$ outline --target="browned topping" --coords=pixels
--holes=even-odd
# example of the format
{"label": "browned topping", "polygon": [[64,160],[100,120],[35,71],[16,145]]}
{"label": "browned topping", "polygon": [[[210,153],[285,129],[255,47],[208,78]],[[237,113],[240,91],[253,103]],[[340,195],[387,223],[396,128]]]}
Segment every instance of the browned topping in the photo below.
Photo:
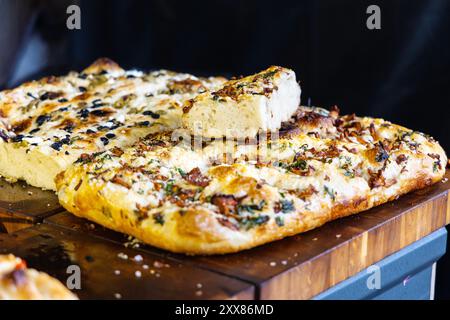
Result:
{"label": "browned topping", "polygon": [[365,151],[367,158],[374,162],[381,163],[385,162],[388,159],[389,155],[385,146],[380,140],[374,147]]}
{"label": "browned topping", "polygon": [[375,161],[380,162],[382,162],[389,158],[389,155],[387,151],[388,151],[385,145],[385,144],[380,141],[379,141],[376,147],[377,149],[376,155],[375,157]]}
{"label": "browned topping", "polygon": [[108,58],[103,57],[98,59],[86,70],[85,71],[89,73],[99,73],[97,72],[105,71],[111,69],[118,69],[121,67],[116,63]]}
{"label": "browned topping", "polygon": [[335,105],[330,109],[330,113],[329,115],[333,118],[337,119],[339,116],[340,110],[337,105]]}
{"label": "browned topping", "polygon": [[123,163],[122,166],[123,171],[133,173],[145,173],[145,167],[143,166],[132,166],[126,163]]}
{"label": "browned topping", "polygon": [[59,91],[57,92],[46,92],[39,97],[39,99],[44,101],[45,100],[53,100],[58,98],[62,96],[63,94],[63,92]]}
{"label": "browned topping", "polygon": [[376,141],[378,140],[378,135],[376,131],[374,123],[372,122],[369,127],[369,131],[375,142]]}
{"label": "browned topping", "polygon": [[151,134],[142,139],[136,143],[135,148],[135,154],[138,156],[143,156],[145,152],[152,151],[158,148],[159,147],[164,147],[170,144],[166,141],[162,139],[161,138],[158,134]]}
{"label": "browned topping", "polygon": [[[264,72],[257,74],[253,76],[241,79],[236,80],[232,80],[224,84],[222,88],[212,93],[213,99],[217,100],[228,97],[235,101],[238,101],[241,95],[249,94],[256,95],[262,95],[269,96],[273,91],[279,89],[273,85],[273,76],[282,70],[280,67],[272,67]],[[263,87],[257,84],[261,82],[266,86]]]}
{"label": "browned topping", "polygon": [[287,124],[280,134],[283,136],[294,136],[300,133],[305,133],[320,139],[321,135],[335,130],[336,122],[337,120],[328,114],[322,114],[318,112],[314,111],[307,111],[301,108],[300,108],[293,117],[295,123]]}
{"label": "browned topping", "polygon": [[183,109],[182,109],[184,114],[188,113],[191,109],[193,107],[194,101],[193,99],[191,99],[187,100],[184,104]]}
{"label": "browned topping", "polygon": [[96,109],[92,111],[89,114],[95,117],[103,117],[108,116],[114,113],[115,113],[115,111],[111,109]]}
{"label": "browned topping", "polygon": [[295,136],[300,134],[301,132],[301,130],[298,124],[296,123],[287,122],[283,122],[281,125],[281,127],[279,133],[279,137],[284,138],[294,137]]}
{"label": "browned topping", "polygon": [[396,159],[396,163],[399,164],[407,160],[408,158],[405,154],[402,154],[398,155]]}
{"label": "browned topping", "polygon": [[193,189],[182,189],[174,188],[172,189],[177,189],[172,191],[174,193],[170,196],[169,200],[170,202],[175,204],[179,206],[180,207],[185,207],[189,201],[194,201],[197,192]]}
{"label": "browned topping", "polygon": [[296,196],[304,201],[306,200],[313,195],[318,193],[318,191],[311,185],[309,185],[306,189],[300,190],[296,190],[292,192]]}
{"label": "browned topping", "polygon": [[51,84],[56,83],[58,82],[59,78],[55,76],[47,76],[49,77],[44,77],[42,80],[43,83]]}
{"label": "browned topping", "polygon": [[440,160],[440,156],[441,155],[437,154],[428,153],[428,156],[433,159]]}
{"label": "browned topping", "polygon": [[230,195],[214,195],[211,199],[211,203],[215,205],[219,208],[220,213],[225,215],[227,216],[235,214],[237,212],[237,208],[238,202],[234,196]]}
{"label": "browned topping", "polygon": [[131,185],[124,180],[121,176],[116,174],[111,180],[111,182],[122,186],[128,189],[132,188],[131,187]]}
{"label": "browned topping", "polygon": [[357,149],[353,147],[354,148],[350,148],[344,145],[343,148],[349,152],[355,154],[357,154],[358,150]]}
{"label": "browned topping", "polygon": [[298,175],[303,176],[311,176],[315,171],[315,169],[310,165],[306,165],[304,169],[300,166],[293,167],[292,165],[288,170]]}
{"label": "browned topping", "polygon": [[26,119],[21,121],[20,121],[13,124],[12,126],[12,130],[14,133],[18,133],[23,131],[29,128],[31,124],[31,119]]}
{"label": "browned topping", "polygon": [[152,183],[154,184],[154,189],[157,191],[161,190],[163,186],[161,183],[156,182]]}
{"label": "browned topping", "polygon": [[[78,101],[84,101],[88,99],[92,96],[91,93],[87,92],[84,92],[79,95],[78,95],[71,100],[75,102]],[[83,104],[85,104],[84,102]]]}
{"label": "browned topping", "polygon": [[209,183],[210,182],[209,178],[203,175],[198,167],[197,167],[193,169],[188,173],[183,176],[184,179],[190,183],[201,187],[206,187]]}
{"label": "browned topping", "polygon": [[74,190],[77,191],[78,191],[83,182],[83,181],[81,178],[80,180],[76,186],[75,186]]}
{"label": "browned topping", "polygon": [[83,153],[83,155],[82,153],[78,159],[77,159],[76,163],[88,163],[94,160],[96,156],[95,154],[91,154]]}
{"label": "browned topping", "polygon": [[113,147],[110,151],[114,156],[119,157],[123,155],[124,151],[120,148],[116,146],[117,147]]}
{"label": "browned topping", "polygon": [[383,175],[384,167],[383,168],[375,172],[369,169],[368,172],[370,176],[368,183],[371,189],[375,189],[374,188],[386,186],[386,181]]}
{"label": "browned topping", "polygon": [[193,92],[202,92],[206,91],[206,89],[203,85],[201,81],[187,78],[188,79],[180,80],[175,80],[168,84],[168,87],[171,94],[181,94]]}
{"label": "browned topping", "polygon": [[233,230],[237,230],[239,229],[238,226],[237,226],[230,221],[224,218],[219,218],[218,221],[220,224],[228,228]]}
{"label": "browned topping", "polygon": [[318,150],[314,149],[316,148],[311,148],[309,151],[317,158],[323,160],[327,159],[332,158],[338,157],[340,154],[340,152],[336,145],[332,144],[326,149]]}
{"label": "browned topping", "polygon": [[62,128],[66,130],[72,130],[76,125],[75,121],[72,119],[65,119],[58,125],[54,127],[57,128]]}
{"label": "browned topping", "polygon": [[279,201],[275,203],[273,207],[274,212],[277,213],[281,212],[281,204]]}

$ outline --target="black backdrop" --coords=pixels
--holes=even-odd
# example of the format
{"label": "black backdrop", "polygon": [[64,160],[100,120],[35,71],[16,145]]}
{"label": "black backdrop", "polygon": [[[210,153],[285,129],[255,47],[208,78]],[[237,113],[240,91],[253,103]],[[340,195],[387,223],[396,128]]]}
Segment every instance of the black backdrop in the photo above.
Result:
{"label": "black backdrop", "polygon": [[[67,15],[65,11],[67,5],[75,1],[41,1],[13,0],[20,5],[21,13],[26,9],[39,14],[29,16],[32,32],[17,32],[17,37],[38,33],[41,39],[50,49],[41,61],[42,67],[38,73],[30,74],[25,73],[31,64],[20,52],[27,45],[16,46],[13,38],[2,41],[0,70],[9,70],[11,76],[3,80],[3,86],[12,85],[23,79],[13,78],[14,70],[21,65],[22,71],[28,78],[55,71],[64,72],[69,69],[84,67],[100,56],[108,56],[127,68],[135,67],[145,69],[166,68],[203,75],[234,75],[247,74],[275,64],[293,68],[301,81],[303,103],[310,97],[313,105],[328,107],[337,104],[343,112],[380,117],[430,134],[440,141],[446,150],[450,151],[450,0],[392,0],[388,1],[338,0],[257,0],[178,1],[174,0],[137,1],[101,0],[78,1],[81,8],[81,30],[69,31],[65,26]],[[450,298],[450,259],[446,258],[439,263],[437,296]],[[366,9],[371,3],[381,7],[381,30],[368,30],[366,26]],[[17,54],[2,54],[2,50],[12,52]],[[33,55],[33,50],[28,49],[28,56]]]}

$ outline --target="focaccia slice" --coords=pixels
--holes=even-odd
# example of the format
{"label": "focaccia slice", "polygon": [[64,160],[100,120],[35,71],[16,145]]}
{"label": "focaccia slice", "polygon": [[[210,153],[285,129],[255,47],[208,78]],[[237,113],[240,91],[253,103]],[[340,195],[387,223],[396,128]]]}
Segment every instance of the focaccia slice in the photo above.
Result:
{"label": "focaccia slice", "polygon": [[173,133],[150,135],[130,148],[113,150],[81,157],[76,164],[58,176],[56,181],[59,200],[68,211],[112,229],[131,235],[149,244],[175,252],[191,254],[221,254],[239,251],[312,229],[334,219],[356,213],[394,199],[403,194],[439,181],[444,175],[447,158],[439,144],[429,136],[380,119],[339,116],[337,108],[330,112],[317,108],[301,108],[292,121],[284,126],[279,139],[238,142],[218,140],[196,144]]}
{"label": "focaccia slice", "polygon": [[32,269],[27,268],[25,261],[10,254],[8,255],[0,255],[0,300],[75,300],[78,298],[60,282],[45,273]]}
{"label": "focaccia slice", "polygon": [[208,91],[188,101],[183,109],[183,126],[193,134],[205,137],[218,137],[239,138],[254,137],[260,132],[275,131],[280,128],[283,121],[289,120],[300,104],[300,87],[296,80],[295,74],[292,70],[276,66],[273,66],[261,72],[244,78],[227,81],[221,88],[215,91]]}
{"label": "focaccia slice", "polygon": [[0,92],[0,175],[11,181],[22,179],[32,186],[55,190],[54,179],[57,173],[65,169],[83,153],[94,153],[116,146],[122,147],[132,144],[139,138],[153,132],[172,130],[181,126],[182,103],[207,90],[213,90],[226,80],[219,78],[200,78],[190,75],[163,70],[145,73],[134,70],[126,71],[108,59],[101,59],[80,73],[73,72],[61,77],[50,77],[24,84],[12,90]]}

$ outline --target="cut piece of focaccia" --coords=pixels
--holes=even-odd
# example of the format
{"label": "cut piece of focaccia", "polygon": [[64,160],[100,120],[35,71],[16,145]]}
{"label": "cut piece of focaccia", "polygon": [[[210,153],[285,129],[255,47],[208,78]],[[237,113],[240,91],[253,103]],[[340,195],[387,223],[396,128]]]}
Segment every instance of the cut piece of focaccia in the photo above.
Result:
{"label": "cut piece of focaccia", "polygon": [[176,133],[150,135],[127,149],[116,149],[80,157],[75,164],[56,178],[58,199],[68,211],[112,229],[131,235],[149,244],[175,252],[191,254],[221,254],[239,251],[315,228],[331,220],[359,212],[394,199],[403,194],[439,181],[444,175],[447,158],[440,144],[427,135],[378,119],[338,115],[338,110],[328,111],[316,108],[300,108],[292,121],[283,127],[278,139],[247,140],[245,144],[220,140],[193,144]]}
{"label": "cut piece of focaccia", "polygon": [[186,102],[183,111],[183,126],[195,135],[207,137],[225,137],[238,138],[255,137],[259,132],[274,131],[279,129],[283,121],[289,120],[300,104],[300,97],[301,91],[294,72],[288,69],[276,66],[272,66],[266,70],[251,76],[226,82],[221,88],[215,91],[208,91]]}
{"label": "cut piece of focaccia", "polygon": [[78,298],[65,287],[62,283],[46,274],[33,269],[28,269],[24,260],[10,254],[8,255],[0,255],[0,300],[75,300]]}
{"label": "cut piece of focaccia", "polygon": [[176,73],[164,70],[147,73],[136,71],[125,71],[109,59],[101,59],[80,73],[73,72],[61,77],[50,77],[24,84],[12,90],[7,90],[0,93],[0,175],[11,181],[22,179],[31,185],[47,189],[55,189],[54,178],[57,173],[65,169],[83,153],[98,152],[110,147],[130,145],[139,138],[151,133],[178,128],[181,124],[182,103],[207,90],[213,90],[226,80],[219,78],[197,78],[191,75]]}

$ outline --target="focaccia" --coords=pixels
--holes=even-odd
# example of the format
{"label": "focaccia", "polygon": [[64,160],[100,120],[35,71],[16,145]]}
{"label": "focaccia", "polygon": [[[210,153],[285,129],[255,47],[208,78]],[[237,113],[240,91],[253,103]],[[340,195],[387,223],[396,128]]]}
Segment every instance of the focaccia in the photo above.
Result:
{"label": "focaccia", "polygon": [[8,255],[0,255],[0,300],[75,300],[78,298],[60,282],[45,273],[32,269],[27,268],[25,261],[10,254]]}
{"label": "focaccia", "polygon": [[228,81],[216,91],[207,91],[186,102],[183,111],[183,125],[191,134],[207,137],[225,137],[238,138],[255,137],[259,132],[276,131],[281,127],[281,123],[289,120],[300,104],[300,97],[301,91],[294,72],[288,69],[277,66],[273,66],[261,72],[247,77]]}
{"label": "focaccia", "polygon": [[58,196],[62,205],[69,211],[107,227],[133,236],[148,244],[175,252],[190,254],[223,254],[243,250],[315,228],[333,219],[357,213],[396,198],[405,193],[434,183],[442,179],[447,161],[446,153],[434,139],[426,135],[383,120],[352,115],[340,116],[336,108],[331,111],[317,108],[301,107],[290,122],[284,124],[279,137],[270,135],[256,139],[234,140],[191,141],[191,135],[172,133],[151,134],[128,148],[116,148],[107,151],[82,155],[73,166],[57,176],[56,183]]}
{"label": "focaccia", "polygon": [[54,179],[56,174],[65,169],[83,153],[94,153],[116,146],[123,147],[150,133],[177,129],[181,124],[182,106],[184,102],[203,92],[216,89],[226,80],[222,78],[200,78],[190,75],[163,70],[145,73],[134,70],[126,71],[110,60],[101,58],[81,73],[72,72],[65,76],[44,78],[40,80],[26,83],[12,90],[7,90],[0,93],[0,175],[11,181],[22,179],[32,186],[55,190]]}

